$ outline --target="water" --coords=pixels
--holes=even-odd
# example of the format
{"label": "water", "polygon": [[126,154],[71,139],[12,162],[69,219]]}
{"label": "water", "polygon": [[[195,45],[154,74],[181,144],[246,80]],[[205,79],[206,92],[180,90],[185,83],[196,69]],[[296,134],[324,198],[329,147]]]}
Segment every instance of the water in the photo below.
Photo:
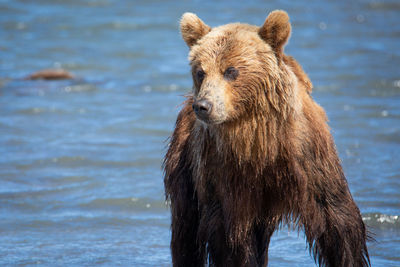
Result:
{"label": "water", "polygon": [[[93,266],[170,266],[169,238],[169,210],[165,207],[161,165],[167,138],[172,130],[182,97],[191,87],[186,46],[178,33],[178,21],[184,11],[193,11],[211,26],[237,21],[261,25],[269,11],[277,8],[289,11],[294,32],[286,51],[297,58],[311,77],[315,87],[314,98],[326,109],[352,193],[376,241],[368,243],[373,266],[400,266],[400,55],[400,4],[396,1],[247,1],[239,3],[231,1],[198,1],[192,2],[87,0],[55,1],[0,0],[0,266]],[[303,234],[284,228],[273,236],[270,247],[270,266],[314,266],[312,259],[308,254]],[[27,81],[22,78],[39,69],[62,67],[78,76],[74,81]]]}

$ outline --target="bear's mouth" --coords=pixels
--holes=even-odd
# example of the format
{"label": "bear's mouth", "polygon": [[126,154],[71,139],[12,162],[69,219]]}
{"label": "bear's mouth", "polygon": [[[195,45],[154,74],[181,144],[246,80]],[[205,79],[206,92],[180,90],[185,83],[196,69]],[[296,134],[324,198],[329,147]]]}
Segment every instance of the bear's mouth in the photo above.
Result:
{"label": "bear's mouth", "polygon": [[208,115],[204,114],[200,112],[197,112],[195,111],[196,118],[200,121],[207,124],[215,124],[215,121]]}
{"label": "bear's mouth", "polygon": [[221,124],[225,122],[225,120],[221,119],[212,118],[211,116],[205,116],[199,115],[195,113],[197,119],[203,123],[207,125],[217,125]]}

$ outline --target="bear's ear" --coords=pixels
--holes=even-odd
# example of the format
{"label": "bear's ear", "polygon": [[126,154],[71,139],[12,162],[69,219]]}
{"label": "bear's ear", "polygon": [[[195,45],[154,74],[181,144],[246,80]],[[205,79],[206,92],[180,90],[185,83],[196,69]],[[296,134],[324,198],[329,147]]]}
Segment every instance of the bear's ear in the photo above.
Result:
{"label": "bear's ear", "polygon": [[192,13],[184,13],[180,22],[180,26],[182,37],[189,47],[193,46],[196,42],[209,32],[210,32],[211,28],[207,25],[196,15]]}
{"label": "bear's ear", "polygon": [[284,11],[280,10],[275,10],[270,13],[266,19],[263,25],[259,30],[258,33],[261,38],[270,45],[277,55],[280,56],[283,54],[283,48],[290,36],[291,31],[291,27],[288,14]]}

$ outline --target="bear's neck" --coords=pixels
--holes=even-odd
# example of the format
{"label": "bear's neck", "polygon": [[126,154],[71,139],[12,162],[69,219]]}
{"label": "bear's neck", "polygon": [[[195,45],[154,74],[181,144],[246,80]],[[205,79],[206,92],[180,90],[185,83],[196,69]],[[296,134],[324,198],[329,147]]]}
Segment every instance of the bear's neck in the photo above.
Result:
{"label": "bear's neck", "polygon": [[221,168],[225,167],[230,168],[234,167],[237,171],[246,173],[250,170],[256,174],[260,174],[266,166],[275,161],[281,146],[284,135],[280,128],[276,118],[268,118],[265,116],[258,114],[252,116],[231,122],[226,122],[219,125],[206,125],[200,122],[196,122],[195,139],[197,149],[197,162],[204,166],[217,162]]}

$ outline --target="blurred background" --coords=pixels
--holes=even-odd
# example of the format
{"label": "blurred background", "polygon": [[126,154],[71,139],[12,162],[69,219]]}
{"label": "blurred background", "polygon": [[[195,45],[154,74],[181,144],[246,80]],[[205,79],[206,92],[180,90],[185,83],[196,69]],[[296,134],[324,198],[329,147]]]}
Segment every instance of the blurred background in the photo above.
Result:
{"label": "blurred background", "polygon": [[[184,95],[191,90],[192,83],[187,58],[188,49],[181,39],[178,26],[180,17],[186,11],[197,13],[208,25],[215,26],[231,22],[242,22],[261,25],[269,12],[275,9],[285,9],[291,17],[293,32],[285,51],[301,63],[314,84],[313,98],[326,109],[351,191],[376,242],[368,243],[373,266],[400,266],[400,256],[400,2],[396,0],[320,1],[203,1],[34,0],[0,0],[0,266],[28,266],[32,265],[55,266],[170,266],[170,216],[164,201],[162,159],[166,151],[167,139],[171,132]],[[315,266],[308,252],[303,234],[285,227],[274,234],[270,247],[270,266]],[[47,68],[68,70],[75,79],[54,81],[23,79],[34,72]]]}

